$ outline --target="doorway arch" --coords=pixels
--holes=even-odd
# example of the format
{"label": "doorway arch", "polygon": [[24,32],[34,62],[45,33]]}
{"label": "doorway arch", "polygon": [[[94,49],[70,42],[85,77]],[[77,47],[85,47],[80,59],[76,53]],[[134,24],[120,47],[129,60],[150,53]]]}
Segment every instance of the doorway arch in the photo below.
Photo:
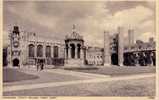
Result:
{"label": "doorway arch", "polygon": [[112,65],[118,65],[118,54],[117,53],[113,53],[111,56],[111,61]]}
{"label": "doorway arch", "polygon": [[16,67],[14,66],[19,66],[19,61],[16,57],[13,61],[13,66]]}
{"label": "doorway arch", "polygon": [[75,45],[74,44],[70,44],[71,48],[71,58],[75,58]]}

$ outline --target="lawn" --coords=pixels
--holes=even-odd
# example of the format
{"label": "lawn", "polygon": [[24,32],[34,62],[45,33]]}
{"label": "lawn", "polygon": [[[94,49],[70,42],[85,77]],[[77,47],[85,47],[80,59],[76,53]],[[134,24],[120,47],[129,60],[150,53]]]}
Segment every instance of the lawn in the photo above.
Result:
{"label": "lawn", "polygon": [[133,96],[131,97],[138,96],[143,96],[154,97],[155,95],[155,79],[153,76],[152,78],[148,78],[131,80],[127,80],[121,81],[122,80],[116,81],[105,82],[97,83],[85,83],[70,85],[55,87],[50,87],[37,89],[25,90],[9,92],[3,92],[3,95],[8,96]]}
{"label": "lawn", "polygon": [[93,69],[89,68],[85,69],[81,68],[83,69],[78,68],[76,69],[67,69],[65,70],[70,70],[82,72],[91,73],[100,74],[114,76],[130,75],[136,74],[149,73],[155,73],[156,71],[156,67],[141,67],[143,66],[130,67],[122,66],[124,67],[119,66],[105,67],[104,66],[95,68],[93,66]]}
{"label": "lawn", "polygon": [[30,80],[40,78],[38,76],[30,74],[26,74],[26,73],[18,71],[18,69],[10,68],[4,68],[3,71],[3,82],[12,82],[24,80]]}

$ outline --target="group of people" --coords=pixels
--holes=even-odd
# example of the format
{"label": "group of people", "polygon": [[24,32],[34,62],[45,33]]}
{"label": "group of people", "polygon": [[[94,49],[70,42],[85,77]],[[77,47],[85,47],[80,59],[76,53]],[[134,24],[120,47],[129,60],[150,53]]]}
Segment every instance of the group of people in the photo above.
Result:
{"label": "group of people", "polygon": [[44,62],[41,60],[37,62],[37,71],[39,71],[40,69],[40,71],[44,69]]}

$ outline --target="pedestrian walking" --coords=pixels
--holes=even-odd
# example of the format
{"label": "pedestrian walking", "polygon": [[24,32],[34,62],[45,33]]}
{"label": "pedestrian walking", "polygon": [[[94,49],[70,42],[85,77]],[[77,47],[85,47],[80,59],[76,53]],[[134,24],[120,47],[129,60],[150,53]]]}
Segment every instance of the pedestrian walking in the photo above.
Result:
{"label": "pedestrian walking", "polygon": [[44,69],[44,65],[43,61],[41,61],[41,64],[40,67],[42,71]]}
{"label": "pedestrian walking", "polygon": [[40,66],[38,61],[37,63],[37,71],[38,71]]}

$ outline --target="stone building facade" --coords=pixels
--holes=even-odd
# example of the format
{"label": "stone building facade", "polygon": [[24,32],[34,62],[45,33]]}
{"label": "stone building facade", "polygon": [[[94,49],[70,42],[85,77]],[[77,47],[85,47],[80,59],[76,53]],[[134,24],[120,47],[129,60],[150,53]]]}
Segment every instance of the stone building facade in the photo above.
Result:
{"label": "stone building facade", "polygon": [[[8,55],[9,53],[8,59],[10,66],[30,65],[35,65],[36,63],[41,61],[47,64],[58,64],[59,61],[59,65],[60,64],[64,63],[64,51],[65,45],[63,42],[59,41],[53,41],[52,39],[42,38],[36,35],[36,33],[28,32],[24,32],[20,30],[18,26],[14,26],[14,28],[12,32],[10,34],[10,44],[8,49],[9,51]],[[17,40],[16,41],[16,42],[13,41]]]}
{"label": "stone building facade", "polygon": [[104,53],[104,49],[103,48],[95,47],[87,47],[86,50],[86,64],[89,65],[98,65],[96,66],[101,65],[99,66],[104,65],[104,60],[103,62],[104,58],[103,60],[104,55],[103,57]]}
{"label": "stone building facade", "polygon": [[[54,40],[38,36],[36,33],[30,32],[24,32],[20,30],[18,26],[14,26],[13,30],[9,35],[10,41],[10,45],[8,46],[7,53],[7,57],[9,65],[9,66],[13,66],[30,65],[35,65],[39,62],[42,62],[48,65],[65,66],[75,66],[81,66],[81,67],[85,65],[101,65],[106,66],[113,65],[117,65],[121,66],[126,65],[130,66],[131,65],[135,66],[136,65],[155,65],[155,41],[151,37],[149,41],[150,42],[144,42],[138,39],[134,45],[132,40],[129,40],[131,45],[125,46],[124,43],[123,32],[124,34],[123,28],[119,27],[114,35],[110,35],[109,31],[104,31],[104,48],[94,47],[85,46],[83,36],[82,36],[75,30],[75,26],[73,26],[73,30],[70,34],[66,35],[65,40],[62,41]],[[133,31],[128,30],[129,37],[131,32],[133,35]]]}
{"label": "stone building facade", "polygon": [[150,38],[148,42],[144,42],[140,40],[137,40],[135,44],[134,41],[134,37],[132,37],[134,33],[134,30],[129,30],[127,31],[128,35],[128,45],[124,45],[124,41],[123,43],[124,37],[119,33],[123,33],[124,31],[118,28],[118,32],[113,35],[110,36],[110,52],[111,64],[114,65],[118,65],[123,66],[121,65],[132,66],[148,66],[146,65],[152,66],[150,65],[155,66],[156,64],[156,59],[155,57],[156,53],[155,42],[153,38]]}
{"label": "stone building facade", "polygon": [[20,30],[18,26],[14,26],[13,30],[10,34],[9,36],[10,38],[10,44],[8,48],[8,55],[9,53],[8,60],[10,65],[8,66],[15,66],[15,67],[23,65],[35,65],[39,62],[42,62],[48,65],[67,66],[83,66],[85,63],[86,56],[85,58],[86,53],[84,43],[83,37],[78,34],[80,33],[77,33],[74,26],[72,33],[67,35],[66,36],[64,41],[57,41],[59,40],[54,41],[54,40],[38,36],[36,33],[30,32],[24,32]]}

